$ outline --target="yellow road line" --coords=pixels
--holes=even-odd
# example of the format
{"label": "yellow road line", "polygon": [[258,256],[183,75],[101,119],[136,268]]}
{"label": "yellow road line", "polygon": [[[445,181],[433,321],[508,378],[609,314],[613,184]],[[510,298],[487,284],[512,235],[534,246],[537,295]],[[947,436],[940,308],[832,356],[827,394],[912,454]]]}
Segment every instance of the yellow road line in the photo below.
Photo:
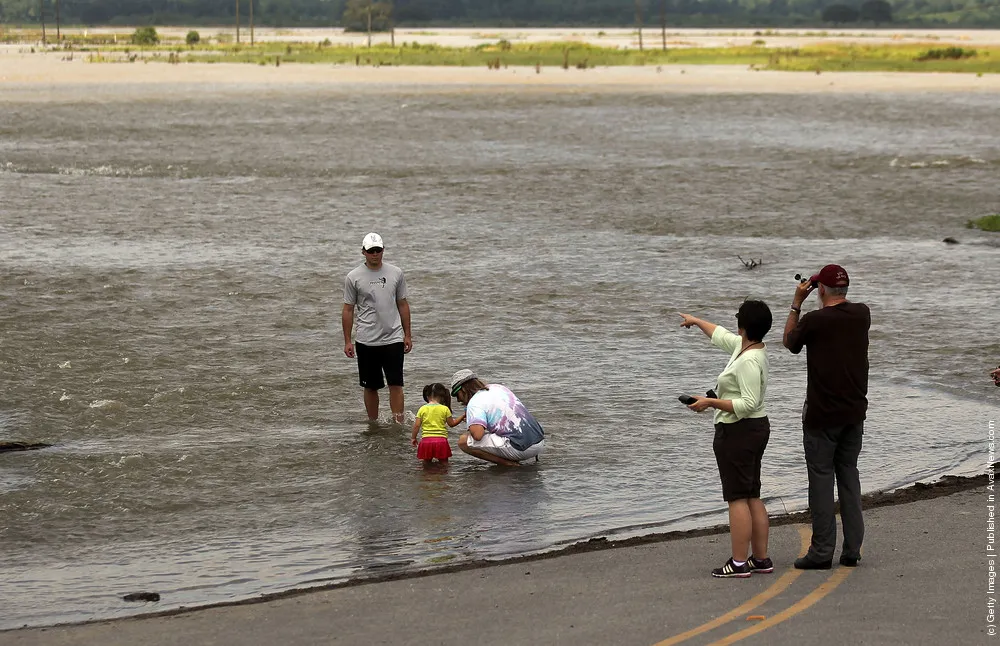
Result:
{"label": "yellow road line", "polygon": [[831,592],[851,574],[854,568],[840,567],[830,577],[810,593],[788,608],[781,612],[751,627],[742,630],[727,637],[712,643],[710,646],[719,646],[731,644],[758,633],[780,623],[805,610],[819,601]]}
{"label": "yellow road line", "polygon": [[[790,570],[784,574],[768,588],[731,611],[719,617],[697,627],[658,643],[653,646],[672,646],[709,631],[741,617],[752,610],[778,595],[789,587],[803,572],[802,570]],[[801,547],[800,556],[804,556],[808,549],[811,536],[810,529],[803,525],[797,526],[800,535]]]}

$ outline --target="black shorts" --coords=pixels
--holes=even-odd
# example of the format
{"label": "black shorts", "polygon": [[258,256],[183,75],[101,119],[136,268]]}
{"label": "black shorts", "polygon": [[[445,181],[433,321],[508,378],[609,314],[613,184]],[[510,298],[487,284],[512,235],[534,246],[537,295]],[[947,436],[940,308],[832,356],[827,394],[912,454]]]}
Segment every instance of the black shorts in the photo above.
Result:
{"label": "black shorts", "polygon": [[721,478],[724,500],[728,502],[743,499],[760,497],[761,485],[760,477],[762,457],[769,439],[770,427],[768,418],[746,418],[734,423],[715,423],[715,435],[713,446]]}
{"label": "black shorts", "polygon": [[355,350],[357,359],[361,387],[375,390],[382,389],[388,382],[388,386],[403,386],[404,342],[400,342],[382,346],[370,346],[355,342]]}

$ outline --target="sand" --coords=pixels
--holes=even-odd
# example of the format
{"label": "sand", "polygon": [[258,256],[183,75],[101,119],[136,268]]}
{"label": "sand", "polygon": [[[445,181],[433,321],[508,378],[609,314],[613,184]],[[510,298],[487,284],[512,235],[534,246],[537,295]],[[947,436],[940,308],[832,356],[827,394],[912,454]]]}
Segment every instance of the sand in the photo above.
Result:
{"label": "sand", "polygon": [[208,90],[239,89],[245,87],[366,87],[374,89],[458,91],[462,90],[599,92],[702,93],[785,93],[1000,92],[1000,75],[977,76],[972,74],[867,72],[778,72],[753,70],[745,66],[704,66],[612,67],[583,70],[544,66],[538,74],[533,67],[492,70],[476,67],[358,67],[351,65],[307,64],[283,64],[279,67],[232,63],[221,64],[111,63],[90,63],[77,53],[71,61],[62,54],[0,53],[0,100],[59,100],[52,90],[73,86],[101,94],[113,94],[115,88],[153,86],[168,84],[201,84]]}

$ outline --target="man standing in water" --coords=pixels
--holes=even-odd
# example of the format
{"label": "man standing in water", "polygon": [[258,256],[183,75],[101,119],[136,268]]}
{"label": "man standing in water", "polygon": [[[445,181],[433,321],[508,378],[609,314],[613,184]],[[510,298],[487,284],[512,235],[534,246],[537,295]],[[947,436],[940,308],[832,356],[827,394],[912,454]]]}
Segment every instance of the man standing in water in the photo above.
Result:
{"label": "man standing in water", "polygon": [[[798,285],[784,330],[783,345],[797,355],[803,347],[807,347],[807,389],[803,415],[803,443],[808,472],[808,496],[812,522],[812,539],[807,554],[794,562],[797,569],[831,569],[837,534],[833,491],[835,477],[839,498],[844,537],[840,565],[854,567],[860,561],[864,530],[861,502],[861,489],[857,462],[862,447],[863,427],[867,409],[869,331],[871,320],[869,307],[846,300],[849,283],[848,272],[838,265],[827,265],[817,274]],[[814,289],[818,290],[822,307],[799,318],[801,305]]]}
{"label": "man standing in water", "polygon": [[[388,384],[391,411],[396,422],[402,424],[404,403],[403,386],[403,372],[404,354],[412,350],[410,311],[404,274],[398,266],[383,262],[384,242],[378,233],[368,233],[363,240],[362,252],[365,262],[346,276],[342,322],[345,345],[344,352],[348,358],[357,357],[360,384],[363,389],[365,407],[369,420],[378,420],[379,390]],[[356,324],[352,343],[352,328]]]}

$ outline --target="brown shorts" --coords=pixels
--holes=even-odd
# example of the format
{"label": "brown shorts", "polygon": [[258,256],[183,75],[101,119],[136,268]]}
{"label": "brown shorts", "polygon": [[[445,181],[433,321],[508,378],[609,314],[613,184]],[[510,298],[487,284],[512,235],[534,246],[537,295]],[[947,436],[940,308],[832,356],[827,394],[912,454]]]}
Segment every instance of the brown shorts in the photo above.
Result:
{"label": "brown shorts", "polygon": [[715,436],[713,444],[722,483],[724,501],[728,501],[760,497],[761,485],[760,475],[762,457],[769,439],[770,427],[768,418],[746,418],[734,423],[715,423]]}

